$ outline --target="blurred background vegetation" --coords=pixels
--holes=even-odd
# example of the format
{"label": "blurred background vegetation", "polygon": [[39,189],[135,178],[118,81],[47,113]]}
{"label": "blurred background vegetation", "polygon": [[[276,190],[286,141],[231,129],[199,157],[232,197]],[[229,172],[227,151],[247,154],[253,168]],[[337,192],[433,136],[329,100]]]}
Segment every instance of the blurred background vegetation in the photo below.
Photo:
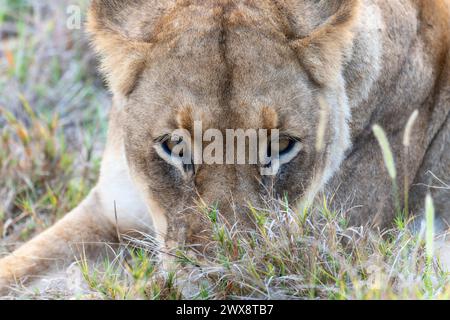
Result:
{"label": "blurred background vegetation", "polygon": [[83,22],[89,0],[42,1],[30,0],[0,0],[0,255],[10,252],[21,243],[47,227],[79,203],[97,180],[102,147],[105,141],[108,106],[108,94],[96,70],[96,61],[83,28],[68,29],[69,5],[80,6]]}

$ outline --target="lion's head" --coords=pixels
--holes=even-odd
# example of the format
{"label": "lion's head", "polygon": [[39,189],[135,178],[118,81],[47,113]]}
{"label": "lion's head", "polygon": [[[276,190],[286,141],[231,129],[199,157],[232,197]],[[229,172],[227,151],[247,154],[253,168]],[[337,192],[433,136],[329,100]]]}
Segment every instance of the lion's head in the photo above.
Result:
{"label": "lion's head", "polygon": [[[349,110],[343,73],[344,66],[351,53],[354,23],[358,15],[359,1],[268,0],[261,1],[239,0],[184,1],[166,0],[141,0],[137,1],[95,0],[91,7],[88,26],[102,60],[102,67],[111,88],[120,116],[128,165],[151,209],[162,212],[167,222],[167,237],[171,240],[187,239],[191,242],[200,242],[202,223],[190,210],[200,202],[215,206],[230,223],[248,224],[251,220],[247,213],[249,204],[258,207],[266,197],[287,197],[293,201],[310,199],[337,169],[350,143],[348,126]],[[185,163],[179,161],[182,156],[194,157],[199,143],[207,152],[210,144],[218,141],[206,133],[209,128],[226,136],[226,129],[265,129],[268,133],[266,138],[258,138],[258,152],[271,156],[273,132],[279,131],[279,156],[266,163]],[[195,123],[201,123],[202,140],[192,139],[182,154],[173,154],[172,150],[185,140],[173,134],[177,129],[194,135]],[[272,176],[261,174],[262,167],[274,167]],[[225,159],[229,150],[217,155],[217,150],[211,154],[218,159]],[[232,156],[239,152],[238,143],[233,142]]]}

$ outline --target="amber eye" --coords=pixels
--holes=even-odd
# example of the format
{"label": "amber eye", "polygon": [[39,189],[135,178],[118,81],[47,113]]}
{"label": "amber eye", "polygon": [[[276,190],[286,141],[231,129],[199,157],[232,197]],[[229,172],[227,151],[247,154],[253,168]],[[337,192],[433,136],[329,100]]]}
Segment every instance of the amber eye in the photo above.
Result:
{"label": "amber eye", "polygon": [[[279,150],[278,151],[278,155],[281,156],[289,154],[295,147],[299,142],[296,140],[292,138],[288,137],[282,137],[284,138],[280,138],[278,145]],[[268,157],[271,157],[272,155],[274,145],[270,144],[269,142],[267,153]]]}
{"label": "amber eye", "polygon": [[[300,139],[289,137],[284,136],[279,138],[278,143],[273,143],[269,142],[267,149],[267,155],[270,161],[262,167],[261,175],[276,175],[279,171],[282,166],[290,162],[296,158],[299,154],[302,149],[302,143]],[[274,148],[277,147],[278,151]]]}
{"label": "amber eye", "polygon": [[279,142],[279,154],[282,155],[288,154],[294,147],[297,142],[297,141],[291,138],[281,138]]}
{"label": "amber eye", "polygon": [[186,141],[180,136],[171,136],[167,135],[155,140],[154,148],[159,156],[159,157],[180,170],[185,178],[192,177],[193,174],[195,174],[195,168],[193,164],[192,159],[189,147],[188,138]]}
{"label": "amber eye", "polygon": [[[183,141],[183,139],[181,138],[174,138],[172,137],[165,140],[165,141],[161,143],[162,149],[169,155],[173,155],[173,151],[176,146],[181,144]],[[183,153],[181,150],[180,154],[176,154],[175,156],[183,157]]]}

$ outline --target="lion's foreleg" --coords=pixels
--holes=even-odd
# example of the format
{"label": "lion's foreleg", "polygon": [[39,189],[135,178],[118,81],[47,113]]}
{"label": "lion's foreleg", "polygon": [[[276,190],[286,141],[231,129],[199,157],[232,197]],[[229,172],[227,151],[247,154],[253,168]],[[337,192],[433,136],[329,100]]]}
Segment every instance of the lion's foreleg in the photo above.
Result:
{"label": "lion's foreleg", "polygon": [[105,219],[100,211],[101,207],[97,198],[96,192],[94,190],[88,197],[88,198],[56,224],[21,247],[8,256],[0,260],[0,293],[6,293],[9,286],[19,281],[28,281],[31,277],[43,274],[58,263],[65,263],[81,258],[84,254],[88,254],[98,248],[100,244],[107,242],[115,241],[116,235],[114,227]]}

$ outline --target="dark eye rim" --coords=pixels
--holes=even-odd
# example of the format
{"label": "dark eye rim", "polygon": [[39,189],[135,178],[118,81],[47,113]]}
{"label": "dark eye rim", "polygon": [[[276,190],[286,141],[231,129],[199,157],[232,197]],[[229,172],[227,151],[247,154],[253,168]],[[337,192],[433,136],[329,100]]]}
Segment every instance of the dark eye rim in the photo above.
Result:
{"label": "dark eye rim", "polygon": [[[169,145],[170,142],[174,143],[174,146],[179,144],[183,142],[183,139],[180,137],[178,141],[172,140],[172,136],[168,135],[164,135],[157,139],[155,139],[155,143],[158,143],[161,147],[164,152],[168,155],[171,156],[173,155],[172,150],[174,150],[170,148]],[[180,157],[184,156],[182,154],[178,156]]]}
{"label": "dark eye rim", "polygon": [[280,156],[282,155],[286,155],[287,154],[293,150],[295,146],[298,142],[297,140],[289,139],[289,143],[287,147],[279,152]]}
{"label": "dark eye rim", "polygon": [[[289,140],[289,143],[287,147],[279,152],[279,156],[282,156],[287,154],[293,150],[297,143],[301,143],[301,139],[295,137],[289,136],[281,136],[279,139],[280,141],[284,139]],[[267,149],[267,153],[269,157],[271,156],[272,146],[273,145],[269,142]]]}
{"label": "dark eye rim", "polygon": [[[172,158],[174,157],[173,150],[169,147],[169,143],[172,142],[176,144],[174,145],[177,145],[183,142],[183,138],[181,136],[178,141],[176,141],[172,140],[172,136],[168,134],[157,138],[158,139],[154,139],[154,143],[159,146],[159,149],[163,151],[167,155]],[[189,177],[195,175],[195,167],[193,163],[184,163],[180,169],[182,169],[181,171],[189,175]],[[177,156],[183,159],[183,154],[181,154]],[[170,165],[167,161],[163,161],[168,165]],[[163,160],[165,159],[160,156],[158,157]]]}
{"label": "dark eye rim", "polygon": [[164,140],[166,141],[161,142],[161,146],[164,152],[169,155],[172,155],[172,151],[168,145],[169,140]]}

